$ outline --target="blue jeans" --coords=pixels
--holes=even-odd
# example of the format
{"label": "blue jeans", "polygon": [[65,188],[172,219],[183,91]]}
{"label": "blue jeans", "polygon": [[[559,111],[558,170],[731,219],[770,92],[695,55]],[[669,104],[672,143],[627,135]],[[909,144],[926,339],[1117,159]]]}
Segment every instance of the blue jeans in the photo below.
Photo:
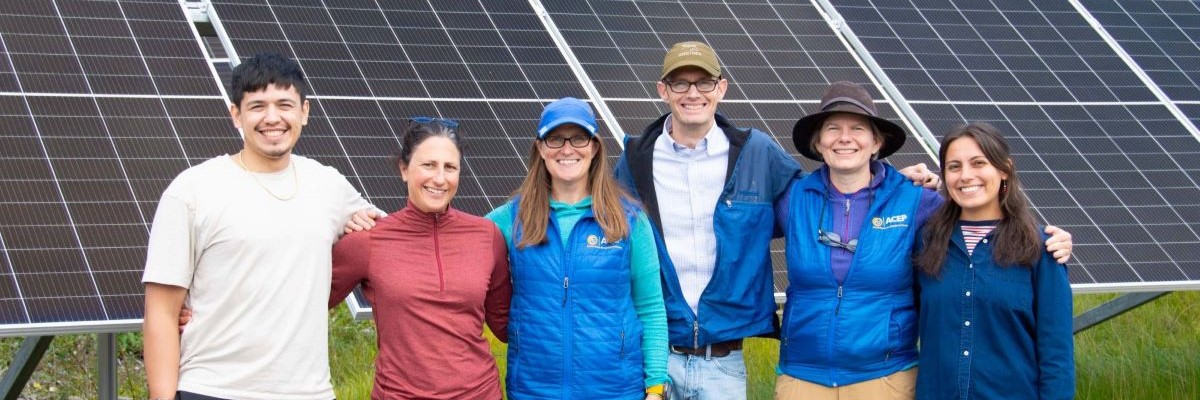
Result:
{"label": "blue jeans", "polygon": [[745,400],[747,391],[746,382],[746,369],[742,350],[735,350],[725,357],[714,357],[696,356],[671,352],[668,359],[668,373],[672,381],[671,400]]}

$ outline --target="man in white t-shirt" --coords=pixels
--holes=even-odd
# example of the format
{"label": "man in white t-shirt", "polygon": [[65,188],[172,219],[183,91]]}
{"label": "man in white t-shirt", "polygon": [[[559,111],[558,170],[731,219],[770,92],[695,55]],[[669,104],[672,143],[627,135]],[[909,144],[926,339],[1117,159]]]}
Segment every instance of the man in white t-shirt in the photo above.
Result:
{"label": "man in white t-shirt", "polygon": [[[235,67],[230,86],[232,122],[243,134],[244,148],[236,154],[216,157],[183,171],[162,194],[150,236],[145,273],[145,360],[150,399],[334,399],[328,364],[327,331],[327,302],[330,288],[331,248],[353,213],[373,209],[336,169],[291,153],[309,114],[303,75],[297,63],[276,54],[260,54]],[[192,310],[191,320],[182,336],[177,325],[184,305]]]}

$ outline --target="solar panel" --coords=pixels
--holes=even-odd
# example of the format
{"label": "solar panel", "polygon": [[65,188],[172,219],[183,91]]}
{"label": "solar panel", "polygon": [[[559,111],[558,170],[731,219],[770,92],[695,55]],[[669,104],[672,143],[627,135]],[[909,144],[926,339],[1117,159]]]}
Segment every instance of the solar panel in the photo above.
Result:
{"label": "solar panel", "polygon": [[1082,0],[1081,2],[1089,12],[1171,99],[1178,101],[1200,101],[1200,46],[1196,45],[1200,36],[1200,5],[1193,1],[1129,0]]}
{"label": "solar panel", "polygon": [[5,142],[0,164],[0,323],[0,335],[135,329],[141,316],[143,291],[140,282],[149,224],[161,192],[175,175],[193,163],[236,147],[238,140],[229,123],[222,96],[178,2],[5,2],[0,8],[0,141]]}
{"label": "solar panel", "polygon": [[1193,222],[1200,202],[1195,159],[1200,143],[1070,4],[1026,1],[995,3],[932,0],[919,5],[888,3],[885,7],[859,1],[832,1],[835,7],[935,135],[940,136],[962,121],[990,121],[1007,134],[1025,185],[1039,218],[1072,231],[1076,243],[1070,280],[1079,287],[1109,288],[1200,279],[1200,228]]}
{"label": "solar panel", "polygon": [[[699,40],[712,44],[722,62],[722,73],[731,83],[718,111],[740,126],[765,129],[809,171],[819,165],[796,154],[791,138],[792,126],[802,116],[815,111],[825,89],[832,82],[847,80],[864,84],[877,101],[882,117],[900,121],[897,111],[887,102],[850,49],[839,39],[817,8],[807,1],[770,1],[733,4],[723,1],[676,1],[640,2],[601,0],[552,0],[543,2],[579,61],[626,133],[638,135],[648,125],[669,110],[658,97],[655,85],[660,75],[663,57],[670,46],[680,41]],[[923,162],[933,166],[933,160],[915,137],[910,137],[903,148],[888,160],[898,165],[905,166]],[[773,243],[776,291],[782,292],[787,288],[786,269],[781,243]]]}

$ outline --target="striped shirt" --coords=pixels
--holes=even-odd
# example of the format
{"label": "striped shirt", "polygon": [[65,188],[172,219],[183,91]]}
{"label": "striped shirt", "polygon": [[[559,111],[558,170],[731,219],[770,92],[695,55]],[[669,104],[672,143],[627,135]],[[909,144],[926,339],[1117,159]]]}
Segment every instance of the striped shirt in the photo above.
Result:
{"label": "striped shirt", "polygon": [[[694,312],[698,310],[699,299],[710,281],[715,269],[717,244],[714,229],[713,215],[725,183],[730,146],[730,141],[715,123],[706,136],[692,149],[678,143],[668,134],[661,135],[655,143],[653,159],[653,179],[660,209],[663,237],[668,255],[676,271],[683,297]],[[667,118],[663,133],[670,133],[671,118]]]}
{"label": "striped shirt", "polygon": [[990,220],[988,221],[961,221],[961,225],[964,241],[969,255],[973,254],[973,251],[977,244],[981,242],[998,224],[998,220]]}

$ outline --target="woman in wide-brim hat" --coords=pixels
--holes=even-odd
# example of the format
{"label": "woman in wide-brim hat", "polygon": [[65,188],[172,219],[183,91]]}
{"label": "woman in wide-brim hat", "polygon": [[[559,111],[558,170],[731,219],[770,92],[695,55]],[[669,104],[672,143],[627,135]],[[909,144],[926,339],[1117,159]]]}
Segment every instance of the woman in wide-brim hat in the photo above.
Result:
{"label": "woman in wide-brim hat", "polygon": [[900,125],[879,117],[871,97],[863,87],[849,82],[836,82],[823,95],[820,111],[799,119],[792,133],[796,149],[806,157],[824,164],[804,179],[795,180],[776,206],[779,226],[785,234],[789,284],[785,306],[776,399],[860,398],[865,399],[912,399],[916,375],[916,313],[913,305],[911,249],[918,236],[920,222],[942,203],[935,191],[913,185],[891,165],[878,161],[900,149],[907,135]]}
{"label": "woman in wide-brim hat", "polygon": [[[798,120],[792,134],[796,149],[805,157],[824,163],[812,174],[795,180],[776,204],[777,226],[785,235],[789,287],[784,311],[776,399],[913,399],[917,370],[917,317],[914,305],[912,251],[919,238],[921,225],[944,202],[935,190],[913,185],[903,174],[881,160],[901,149],[907,135],[903,127],[880,116],[866,88],[850,82],[835,82],[825,91],[819,110]],[[1069,257],[1069,235],[1056,229],[1061,235],[1047,243],[1065,240],[1065,252],[1054,256]]]}

